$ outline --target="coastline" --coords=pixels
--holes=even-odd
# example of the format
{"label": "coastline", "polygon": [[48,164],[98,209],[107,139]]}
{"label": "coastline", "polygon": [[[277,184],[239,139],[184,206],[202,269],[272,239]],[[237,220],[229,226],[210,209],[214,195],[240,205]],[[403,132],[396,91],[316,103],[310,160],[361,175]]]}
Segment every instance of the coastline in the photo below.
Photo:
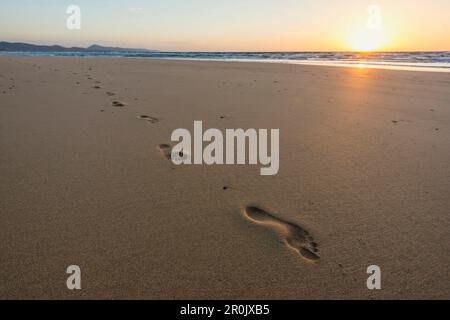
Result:
{"label": "coastline", "polygon": [[319,60],[313,61],[291,60],[261,60],[253,59],[255,60],[247,59],[211,59],[179,58],[142,58],[138,57],[135,59],[169,60],[167,61],[184,61],[227,62],[258,63],[280,64],[313,66],[332,67],[342,67],[349,68],[368,69],[391,70],[403,71],[424,72],[450,73],[450,65],[430,64],[413,65],[408,63],[402,64],[393,64],[378,62],[379,63],[364,61],[350,61],[344,62]]}
{"label": "coastline", "polygon": [[[390,59],[383,60],[369,59],[354,59],[360,56],[364,58],[364,53],[348,52],[334,52],[286,53],[278,52],[266,53],[250,52],[246,53],[234,52],[163,52],[157,51],[149,53],[131,52],[40,52],[14,52],[0,51],[0,56],[34,57],[106,58],[130,58],[155,60],[192,61],[229,62],[264,63],[278,64],[313,65],[332,67],[343,67],[373,69],[427,72],[437,72],[446,73],[450,72],[450,55],[448,51],[436,52],[425,52],[429,55],[444,54],[448,57],[438,61],[434,61],[430,58],[420,57],[424,52],[385,52],[368,53],[367,58],[372,54],[380,55],[385,54],[405,55],[414,54],[419,55],[412,60],[406,60],[401,62]],[[333,59],[325,60],[310,57],[301,59],[287,58],[290,55],[297,55],[337,55]],[[342,59],[338,57],[344,55],[353,56],[353,59]],[[243,55],[248,55],[248,58],[237,58]],[[418,63],[416,59],[424,60]]]}

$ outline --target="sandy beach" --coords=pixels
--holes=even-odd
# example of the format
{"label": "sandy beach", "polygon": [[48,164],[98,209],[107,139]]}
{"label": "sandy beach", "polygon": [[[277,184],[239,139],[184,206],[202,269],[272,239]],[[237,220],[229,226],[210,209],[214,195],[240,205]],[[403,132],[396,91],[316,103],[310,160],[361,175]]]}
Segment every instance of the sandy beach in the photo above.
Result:
{"label": "sandy beach", "polygon": [[[390,299],[439,298],[450,299],[450,73],[439,73],[257,63],[153,60],[147,59],[16,57],[1,56],[0,61],[0,299],[77,299],[81,298],[168,299]],[[170,143],[171,132],[178,128],[192,129],[195,119],[209,128],[280,128],[280,167],[277,176],[260,176],[258,166],[244,165],[216,166],[175,166],[158,146]],[[73,264],[81,266],[83,290],[71,292],[66,287],[66,267]],[[366,268],[374,264],[382,269],[382,290],[368,291]],[[300,236],[318,257],[310,260],[289,245],[290,238]]]}

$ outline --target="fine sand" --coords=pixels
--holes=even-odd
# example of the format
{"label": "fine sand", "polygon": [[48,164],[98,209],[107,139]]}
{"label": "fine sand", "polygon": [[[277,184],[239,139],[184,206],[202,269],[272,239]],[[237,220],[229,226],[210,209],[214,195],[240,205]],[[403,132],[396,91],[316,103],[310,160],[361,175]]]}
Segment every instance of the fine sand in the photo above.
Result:
{"label": "fine sand", "polygon": [[[138,59],[47,58],[0,57],[0,299],[22,298],[271,299],[450,298],[450,74],[349,68],[230,62],[162,61]],[[170,134],[176,128],[192,129],[194,120],[202,120],[205,128],[280,128],[280,170],[277,176],[260,176],[259,166],[174,166],[170,160]],[[68,291],[66,268],[73,264],[82,267],[82,291]],[[382,291],[367,290],[367,266],[380,265],[382,274]]]}

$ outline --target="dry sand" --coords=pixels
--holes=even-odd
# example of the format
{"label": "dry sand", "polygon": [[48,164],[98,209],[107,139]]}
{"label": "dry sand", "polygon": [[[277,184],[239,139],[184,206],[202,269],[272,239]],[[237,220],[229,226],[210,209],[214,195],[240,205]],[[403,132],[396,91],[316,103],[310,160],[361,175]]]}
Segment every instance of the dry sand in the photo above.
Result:
{"label": "dry sand", "polygon": [[[0,298],[221,298],[225,299],[382,298],[450,298],[450,74],[348,68],[251,63],[168,61],[120,59],[0,57]],[[280,173],[275,176],[259,176],[259,166],[174,166],[157,146],[170,142],[170,133],[177,128],[192,128],[194,120],[201,120],[207,128],[280,128]],[[66,268],[73,263],[82,268],[82,290],[73,292],[66,289]],[[366,287],[366,268],[374,263],[382,268],[382,291],[369,291]],[[304,258],[288,244],[294,235],[302,237],[319,258],[314,262]]]}

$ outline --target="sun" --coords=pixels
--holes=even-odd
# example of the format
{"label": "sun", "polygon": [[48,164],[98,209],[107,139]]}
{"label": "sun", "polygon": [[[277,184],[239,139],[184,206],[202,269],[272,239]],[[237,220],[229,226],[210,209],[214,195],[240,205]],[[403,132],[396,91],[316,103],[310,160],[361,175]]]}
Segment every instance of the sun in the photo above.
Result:
{"label": "sun", "polygon": [[352,50],[364,52],[376,51],[382,49],[386,42],[385,36],[381,30],[371,29],[363,29],[354,33],[350,40],[350,46]]}

